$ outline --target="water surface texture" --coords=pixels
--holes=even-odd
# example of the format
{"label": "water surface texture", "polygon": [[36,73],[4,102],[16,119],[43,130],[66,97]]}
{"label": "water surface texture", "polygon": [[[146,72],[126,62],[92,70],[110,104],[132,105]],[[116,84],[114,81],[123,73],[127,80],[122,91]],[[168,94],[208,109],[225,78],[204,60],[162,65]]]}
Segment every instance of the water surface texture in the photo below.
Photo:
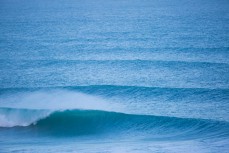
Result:
{"label": "water surface texture", "polygon": [[0,0],[0,152],[31,153],[81,152],[130,153],[227,153],[229,149],[229,0],[224,0]]}

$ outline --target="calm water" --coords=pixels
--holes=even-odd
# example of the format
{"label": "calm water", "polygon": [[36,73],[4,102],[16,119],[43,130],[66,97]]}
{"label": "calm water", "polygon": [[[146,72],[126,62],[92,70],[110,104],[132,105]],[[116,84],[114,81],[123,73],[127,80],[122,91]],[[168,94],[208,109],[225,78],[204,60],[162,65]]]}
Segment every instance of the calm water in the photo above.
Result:
{"label": "calm water", "polygon": [[227,153],[229,149],[229,0],[90,0],[0,0],[0,152],[50,153],[57,152],[120,152],[190,153]]}

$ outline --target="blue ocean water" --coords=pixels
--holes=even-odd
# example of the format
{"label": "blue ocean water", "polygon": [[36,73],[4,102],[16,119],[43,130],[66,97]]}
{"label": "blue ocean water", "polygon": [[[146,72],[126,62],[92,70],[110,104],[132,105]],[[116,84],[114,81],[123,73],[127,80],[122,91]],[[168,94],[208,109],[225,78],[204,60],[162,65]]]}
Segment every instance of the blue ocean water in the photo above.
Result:
{"label": "blue ocean water", "polygon": [[144,152],[167,153],[229,153],[229,0],[223,0],[32,0],[0,0],[0,149],[0,153],[16,152],[21,153],[86,152],[113,152],[121,153],[129,152],[140,153]]}

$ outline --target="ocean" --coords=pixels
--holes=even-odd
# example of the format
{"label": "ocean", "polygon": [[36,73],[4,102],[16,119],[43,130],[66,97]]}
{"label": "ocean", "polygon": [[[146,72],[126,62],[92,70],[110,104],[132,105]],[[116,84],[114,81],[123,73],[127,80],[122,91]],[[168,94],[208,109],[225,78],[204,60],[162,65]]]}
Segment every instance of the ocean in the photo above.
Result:
{"label": "ocean", "polygon": [[229,0],[224,0],[0,0],[0,153],[82,153],[205,153],[229,153]]}

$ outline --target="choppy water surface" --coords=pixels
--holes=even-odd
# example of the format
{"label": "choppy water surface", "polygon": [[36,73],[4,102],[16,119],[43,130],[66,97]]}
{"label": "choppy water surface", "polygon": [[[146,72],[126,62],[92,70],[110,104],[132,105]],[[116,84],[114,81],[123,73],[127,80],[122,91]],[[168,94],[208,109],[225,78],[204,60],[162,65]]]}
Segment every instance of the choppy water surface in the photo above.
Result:
{"label": "choppy water surface", "polygon": [[0,0],[0,7],[0,152],[94,152],[147,152],[170,153],[184,152],[217,153],[227,153],[229,149],[229,31],[229,2],[225,0],[192,0],[174,1],[166,0],[120,0],[116,1],[110,0],[68,0],[64,1],[58,0],[12,0]]}

